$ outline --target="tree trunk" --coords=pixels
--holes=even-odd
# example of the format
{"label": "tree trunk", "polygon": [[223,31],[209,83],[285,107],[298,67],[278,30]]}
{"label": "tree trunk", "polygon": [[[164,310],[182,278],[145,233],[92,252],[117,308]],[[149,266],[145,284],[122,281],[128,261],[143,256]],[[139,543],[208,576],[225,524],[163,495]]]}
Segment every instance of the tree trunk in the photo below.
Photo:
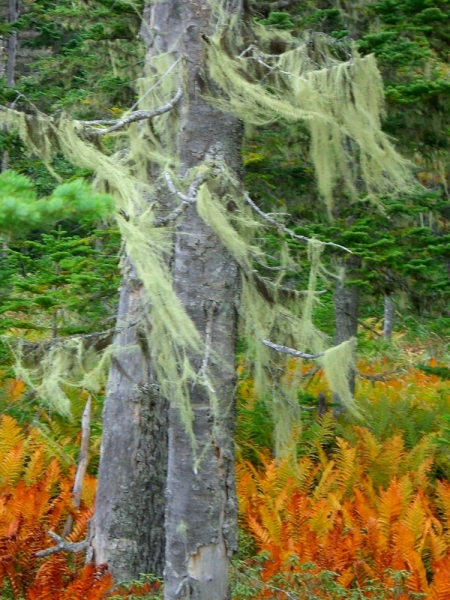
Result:
{"label": "tree trunk", "polygon": [[[237,513],[234,484],[234,401],[236,381],[235,355],[237,314],[235,307],[239,294],[237,266],[214,233],[200,218],[195,206],[190,206],[178,226],[175,245],[173,271],[175,289],[193,322],[204,337],[209,355],[209,366],[218,409],[214,412],[206,386],[192,383],[191,400],[194,416],[193,424],[197,447],[195,454],[178,410],[171,401],[169,415],[169,454],[167,489],[165,599],[226,600],[229,596],[229,557],[236,547]],[[181,53],[186,57],[187,85],[180,112],[180,126],[178,142],[181,175],[209,158],[226,163],[232,172],[241,176],[241,127],[236,118],[221,112],[207,104],[202,97],[206,73],[204,36],[210,33],[211,6],[205,0],[195,3],[174,1],[162,4],[157,2],[148,9],[147,21],[162,37],[156,36],[151,51],[174,51],[174,58]],[[206,356],[196,356],[191,359],[199,371]]]}
{"label": "tree trunk", "polygon": [[[237,529],[237,507],[234,482],[234,438],[236,371],[235,361],[239,291],[239,269],[211,228],[204,223],[194,204],[189,206],[177,226],[171,265],[175,291],[205,341],[205,356],[190,356],[198,372],[208,364],[210,384],[201,379],[189,383],[194,420],[195,448],[172,398],[161,399],[148,354],[133,323],[142,314],[145,292],[132,268],[124,280],[119,309],[119,326],[129,324],[117,337],[105,406],[98,497],[94,521],[92,546],[96,563],[107,562],[116,580],[130,579],[143,572],[160,572],[162,504],[164,499],[161,482],[167,465],[165,528],[165,600],[227,600],[230,596],[228,580],[229,558],[236,547]],[[147,6],[144,13],[143,36],[148,46],[147,63],[160,54],[170,54],[174,60],[182,56],[185,66],[183,97],[178,106],[180,126],[171,149],[181,176],[209,159],[222,163],[239,179],[242,175],[241,152],[242,127],[237,119],[211,106],[203,98],[207,76],[205,60],[205,39],[212,33],[210,4],[205,0],[196,3],[169,0]],[[167,405],[169,446],[166,463],[163,438],[167,431],[164,426]],[[152,438],[152,432],[158,435],[158,443]]]}
{"label": "tree trunk", "polygon": [[114,351],[104,406],[102,441],[95,515],[92,524],[91,546],[96,564],[107,563],[117,582],[138,578],[140,573],[152,573],[162,576],[164,565],[164,546],[165,542],[164,523],[166,474],[167,470],[167,400],[161,396],[150,365],[144,335],[139,329],[148,298],[131,262],[128,258],[125,263],[118,313],[117,326],[118,331],[114,344]]}
{"label": "tree trunk", "polygon": [[[16,32],[12,32],[7,38],[7,57],[5,70],[6,74],[6,85],[12,88],[15,84],[15,79],[16,61],[18,45],[17,34]],[[20,17],[20,0],[9,0],[9,22],[14,23]],[[9,156],[7,151],[4,151],[1,158],[0,172],[6,171],[9,167]],[[0,41],[0,59],[2,62],[3,56],[3,37]],[[0,77],[4,75],[3,70],[3,65],[0,63]]]}
{"label": "tree trunk", "polygon": [[[234,485],[234,396],[236,384],[235,366],[236,314],[234,303],[238,295],[237,268],[209,228],[204,225],[193,210],[181,227],[177,239],[175,259],[175,275],[176,287],[190,315],[211,346],[211,357],[212,384],[219,403],[218,411],[220,418],[215,415],[205,387],[197,384],[192,390],[191,399],[194,415],[194,429],[197,442],[197,461],[176,407],[171,406],[169,420],[169,461],[167,495],[165,599],[224,600],[229,598],[228,576],[230,555],[236,548],[236,526],[237,510]],[[204,358],[200,356],[194,358],[199,371]]]}
{"label": "tree trunk", "polygon": [[383,335],[385,340],[389,343],[391,342],[393,325],[395,316],[395,306],[391,294],[386,294],[384,300],[384,318]]}
{"label": "tree trunk", "polygon": [[[17,52],[17,34],[14,30],[8,37],[7,65],[6,69],[7,81],[7,86],[12,87],[15,85],[15,68]],[[9,0],[10,12],[10,23],[14,23],[19,18],[20,10],[20,0]]]}
{"label": "tree trunk", "polygon": [[[346,285],[346,279],[347,271],[344,276],[338,280],[335,291],[334,296],[335,330],[334,344],[338,345],[347,340],[353,337],[357,337],[360,291],[358,286],[352,285]],[[333,413],[336,415],[340,414],[343,409],[341,399],[338,394],[333,394],[333,403],[338,406],[334,406]],[[355,388],[355,369],[350,369],[348,376],[349,386],[351,393],[354,394]],[[353,270],[359,266],[359,259],[355,259],[350,266]]]}

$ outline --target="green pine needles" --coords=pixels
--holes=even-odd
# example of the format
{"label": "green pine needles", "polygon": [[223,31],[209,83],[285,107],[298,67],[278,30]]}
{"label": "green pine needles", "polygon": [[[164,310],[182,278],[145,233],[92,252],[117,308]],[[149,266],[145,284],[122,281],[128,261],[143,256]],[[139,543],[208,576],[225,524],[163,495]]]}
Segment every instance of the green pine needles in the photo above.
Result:
{"label": "green pine needles", "polygon": [[105,194],[95,194],[87,183],[81,179],[79,179],[57,186],[50,197],[38,199],[33,182],[27,177],[10,170],[0,174],[0,231],[5,234],[23,233],[23,232],[69,218],[98,220],[112,212],[113,206],[113,199]]}

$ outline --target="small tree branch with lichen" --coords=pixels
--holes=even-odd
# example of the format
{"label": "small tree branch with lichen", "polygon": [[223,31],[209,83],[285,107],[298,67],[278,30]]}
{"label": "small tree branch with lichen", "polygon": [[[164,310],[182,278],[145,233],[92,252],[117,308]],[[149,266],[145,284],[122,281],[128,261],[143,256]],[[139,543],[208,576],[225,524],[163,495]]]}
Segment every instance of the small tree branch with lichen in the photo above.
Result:
{"label": "small tree branch with lichen", "polygon": [[188,205],[195,203],[199,186],[206,180],[206,175],[204,174],[199,175],[190,185],[187,196],[178,190],[177,190],[169,174],[165,172],[165,177],[169,191],[178,197],[182,200],[182,204],[165,217],[160,217],[156,218],[153,224],[156,227],[162,227],[177,219],[186,209]]}
{"label": "small tree branch with lichen", "polygon": [[[296,234],[294,231],[286,227],[279,223],[272,217],[268,214],[263,212],[250,197],[247,192],[244,195],[245,199],[255,212],[265,220],[278,229],[290,235],[294,239],[307,243],[311,241],[310,238]],[[331,242],[322,242],[324,245],[338,248],[345,251],[345,252],[352,253],[351,250],[341,245]]]}
{"label": "small tree branch with lichen", "polygon": [[[181,98],[183,93],[180,87],[173,98],[165,105],[152,110],[138,110],[123,118],[115,120],[105,120],[79,121],[76,122],[88,128],[90,132],[100,136],[106,135],[122,128],[131,123],[141,120],[150,119],[163,114],[173,109]],[[99,129],[94,126],[110,126],[105,129]]]}
{"label": "small tree branch with lichen", "polygon": [[309,354],[301,352],[289,347],[272,343],[272,342],[262,339],[262,343],[268,347],[278,352],[291,355],[299,358],[308,359],[314,359],[322,357],[326,354],[322,352],[315,354]]}
{"label": "small tree branch with lichen", "polygon": [[62,552],[78,553],[87,550],[88,546],[88,538],[80,542],[69,542],[63,539],[63,538],[52,531],[48,531],[47,534],[58,543],[56,545],[36,553],[36,557],[42,558],[58,552]]}

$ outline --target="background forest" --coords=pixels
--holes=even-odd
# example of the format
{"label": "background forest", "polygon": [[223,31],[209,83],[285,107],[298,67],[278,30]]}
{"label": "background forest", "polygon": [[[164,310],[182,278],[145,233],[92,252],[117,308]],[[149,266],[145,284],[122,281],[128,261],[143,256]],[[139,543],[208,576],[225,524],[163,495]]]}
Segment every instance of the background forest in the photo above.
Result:
{"label": "background forest", "polygon": [[[298,379],[296,358],[284,377],[299,382],[298,401],[303,423],[285,443],[296,449],[283,459],[275,459],[274,420],[268,400],[255,392],[254,373],[246,361],[248,342],[243,332],[238,347],[239,376],[236,442],[241,547],[232,567],[233,596],[236,600],[337,598],[412,599],[450,600],[450,201],[449,190],[450,156],[450,4],[445,0],[278,1],[253,3],[253,18],[271,30],[288,31],[299,37],[321,32],[336,40],[344,57],[355,45],[363,56],[374,52],[383,78],[386,99],[384,127],[398,150],[412,161],[418,186],[394,197],[351,200],[343,189],[337,192],[332,211],[319,201],[314,171],[306,149],[309,133],[304,126],[280,121],[263,127],[247,128],[243,150],[247,190],[264,213],[284,213],[284,224],[299,236],[314,237],[350,248],[352,255],[326,246],[314,315],[315,326],[337,344],[357,334],[357,359],[350,377],[359,413],[344,412],[319,367],[305,361]],[[161,583],[150,575],[116,588],[106,568],[84,566],[84,553],[35,554],[54,543],[47,533],[50,529],[73,543],[84,541],[95,498],[105,378],[98,377],[94,387],[50,378],[43,382],[40,368],[17,368],[17,360],[74,335],[88,348],[109,346],[116,317],[120,277],[121,239],[111,213],[111,198],[91,192],[92,172],[74,167],[61,154],[47,163],[24,147],[18,135],[0,130],[0,334],[0,596],[5,599],[161,598]],[[80,121],[118,118],[137,101],[136,84],[144,59],[138,36],[144,4],[139,0],[24,0],[20,6],[0,0],[0,104],[35,114],[58,116],[66,112]],[[263,243],[272,261],[252,265],[262,285],[279,268],[283,242],[296,260],[279,287],[286,296],[308,288],[309,262],[304,243],[266,228]],[[74,478],[82,462],[78,453],[90,428],[89,461],[80,493],[73,493]],[[82,428],[82,416],[89,399],[89,425]],[[80,362],[81,374],[90,366]]]}

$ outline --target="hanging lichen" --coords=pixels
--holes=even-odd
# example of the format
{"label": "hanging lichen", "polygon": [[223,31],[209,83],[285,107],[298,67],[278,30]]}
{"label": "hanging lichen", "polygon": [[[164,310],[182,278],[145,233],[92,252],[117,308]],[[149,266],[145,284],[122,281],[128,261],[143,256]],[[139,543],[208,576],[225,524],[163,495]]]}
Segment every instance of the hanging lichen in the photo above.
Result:
{"label": "hanging lichen", "polygon": [[[282,41],[288,50],[277,55],[265,51],[271,36],[265,30],[256,28],[257,43],[244,50],[236,47],[236,41],[228,36],[225,42],[221,31],[210,39],[208,45],[210,76],[222,91],[221,96],[210,99],[224,110],[231,110],[245,121],[259,125],[276,120],[302,121],[309,127],[311,135],[310,156],[315,168],[319,190],[330,208],[332,203],[333,190],[338,183],[342,183],[348,194],[355,195],[363,190],[368,194],[405,191],[409,180],[409,164],[396,152],[389,139],[380,128],[380,116],[383,111],[383,90],[381,78],[373,55],[361,58],[356,51],[345,63],[333,58],[330,45],[325,36],[318,35],[305,41],[300,41],[285,34]],[[361,191],[356,184],[359,178],[364,185]],[[230,55],[230,46],[235,52]]]}
{"label": "hanging lichen", "polygon": [[90,343],[89,336],[73,336],[72,338],[47,341],[41,344],[27,342],[19,339],[2,336],[3,340],[7,342],[15,359],[15,375],[26,384],[48,408],[57,412],[67,417],[71,417],[70,401],[67,392],[69,388],[81,388],[94,393],[98,393],[106,383],[106,376],[109,365],[112,349],[112,345],[100,353],[95,349],[95,344]]}
{"label": "hanging lichen", "polygon": [[350,369],[355,368],[355,357],[356,339],[352,338],[336,346],[329,348],[325,353],[321,361],[327,379],[330,387],[334,393],[338,394],[343,404],[356,415],[360,416],[359,412],[349,386],[349,375]]}
{"label": "hanging lichen", "polygon": [[[282,244],[280,274],[266,282],[253,270],[253,259],[265,260],[257,235],[268,223],[249,208],[239,181],[217,157],[211,157],[190,172],[181,171],[178,150],[178,114],[175,108],[152,120],[152,126],[142,120],[112,133],[117,149],[112,155],[103,148],[97,124],[72,120],[67,114],[55,120],[41,114],[28,115],[0,106],[0,126],[17,130],[29,152],[40,155],[49,168],[53,156],[61,151],[71,163],[95,171],[94,187],[115,197],[117,220],[126,254],[130,258],[147,292],[146,306],[142,308],[140,330],[145,333],[161,391],[178,406],[183,421],[194,445],[190,391],[194,381],[206,387],[214,413],[218,411],[213,378],[208,369],[199,374],[189,357],[205,354],[205,343],[174,290],[170,262],[174,249],[174,223],[183,217],[183,206],[196,203],[199,216],[210,226],[242,270],[241,333],[245,339],[258,393],[269,401],[273,409],[278,453],[292,452],[291,431],[299,426],[298,389],[302,375],[302,359],[275,354],[262,340],[324,354],[322,364],[331,387],[349,407],[355,408],[345,375],[353,360],[353,341],[325,351],[328,341],[313,325],[313,310],[318,301],[315,293],[323,271],[320,260],[323,247],[319,240],[312,240],[308,248],[311,266],[309,285],[306,294],[292,292],[286,301],[280,295],[284,271],[294,263],[286,244]],[[315,167],[320,193],[331,208],[333,190],[338,183],[348,194],[403,191],[410,183],[408,167],[379,127],[383,104],[381,80],[373,56],[362,58],[355,52],[345,62],[339,61],[326,36],[317,36],[304,41],[254,25],[252,44],[244,46],[237,21],[232,22],[213,4],[217,32],[205,41],[209,72],[204,74],[210,102],[256,126],[280,119],[305,122],[311,133],[310,155]],[[61,412],[70,411],[63,387],[74,383],[93,390],[107,361],[79,341],[52,345],[39,366],[27,364],[18,346],[16,350],[18,375]],[[186,85],[183,57],[171,52],[153,58],[144,77],[137,82],[139,100],[132,109],[149,110],[166,104]],[[286,50],[274,55],[267,50],[275,38]]]}

